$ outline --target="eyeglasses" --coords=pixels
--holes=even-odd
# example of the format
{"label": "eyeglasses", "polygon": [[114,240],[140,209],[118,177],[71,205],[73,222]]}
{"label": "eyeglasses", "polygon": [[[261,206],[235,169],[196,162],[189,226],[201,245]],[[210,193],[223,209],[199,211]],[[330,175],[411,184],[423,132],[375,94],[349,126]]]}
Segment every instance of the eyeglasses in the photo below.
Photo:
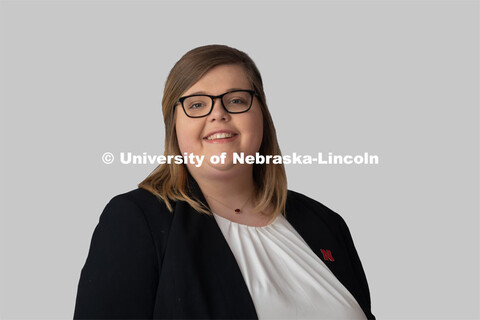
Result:
{"label": "eyeglasses", "polygon": [[204,117],[210,114],[213,109],[215,99],[220,98],[223,107],[228,113],[235,114],[247,112],[251,108],[255,91],[253,90],[233,90],[217,96],[197,94],[181,97],[177,100],[177,103],[181,103],[183,109],[186,115],[191,118],[197,118]]}

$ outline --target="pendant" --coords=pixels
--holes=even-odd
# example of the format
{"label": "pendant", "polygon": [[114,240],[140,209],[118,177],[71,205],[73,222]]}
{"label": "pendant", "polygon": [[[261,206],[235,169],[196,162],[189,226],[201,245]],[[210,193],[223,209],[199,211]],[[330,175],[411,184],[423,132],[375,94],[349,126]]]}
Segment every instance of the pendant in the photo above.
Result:
{"label": "pendant", "polygon": [[238,213],[236,214],[240,213],[240,211],[242,210],[238,209],[233,210],[236,212],[234,213]]}

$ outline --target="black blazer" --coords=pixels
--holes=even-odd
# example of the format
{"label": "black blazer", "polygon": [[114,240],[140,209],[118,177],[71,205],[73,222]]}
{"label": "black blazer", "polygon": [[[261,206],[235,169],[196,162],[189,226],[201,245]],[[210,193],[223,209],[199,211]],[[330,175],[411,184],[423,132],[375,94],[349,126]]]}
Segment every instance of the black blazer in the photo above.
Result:
{"label": "black blazer", "polygon": [[[106,206],[94,231],[88,256],[80,277],[73,319],[126,319],[205,318],[258,319],[254,305],[235,258],[213,216],[199,213],[185,202],[174,202],[174,213],[169,212],[164,203],[160,201],[151,193],[140,188],[114,197]],[[325,263],[339,280],[355,297],[368,319],[376,319],[372,313],[368,284],[348,227],[342,217],[318,202],[296,192],[289,191],[286,210],[286,218],[311,248]],[[206,204],[198,185],[193,183],[193,193]],[[329,258],[327,250],[332,254]]]}

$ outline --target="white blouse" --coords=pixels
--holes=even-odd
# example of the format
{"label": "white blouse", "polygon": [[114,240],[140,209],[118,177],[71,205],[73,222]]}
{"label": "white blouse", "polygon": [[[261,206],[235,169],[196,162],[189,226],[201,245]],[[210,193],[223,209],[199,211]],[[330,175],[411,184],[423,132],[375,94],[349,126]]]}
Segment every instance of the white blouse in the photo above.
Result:
{"label": "white blouse", "polygon": [[236,259],[253,301],[259,319],[366,319],[364,312],[350,292],[345,288],[324,263],[311,249],[286,219],[283,215],[279,215],[272,224],[262,227],[257,227],[236,223],[214,213],[215,218],[226,240]]}

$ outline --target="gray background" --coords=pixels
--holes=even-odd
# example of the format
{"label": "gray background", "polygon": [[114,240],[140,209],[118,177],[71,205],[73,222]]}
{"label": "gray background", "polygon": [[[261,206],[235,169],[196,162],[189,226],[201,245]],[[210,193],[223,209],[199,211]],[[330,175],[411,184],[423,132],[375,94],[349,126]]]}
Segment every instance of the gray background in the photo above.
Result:
{"label": "gray background", "polygon": [[287,165],[290,188],[311,196],[342,215],[348,223],[370,284],[373,313],[380,319],[470,319],[479,317],[479,119],[478,115],[479,55],[479,14],[477,1],[366,1],[231,2],[89,1],[2,1],[1,6],[1,98],[1,317],[5,319],[66,319],[72,317],[78,281],[100,213],[111,197],[133,189],[156,165],[104,165],[100,157],[105,151],[162,154],[164,134],[160,103],[167,73],[184,52],[203,44],[222,43],[244,50],[255,60],[264,78],[267,98],[284,154],[328,152],[351,154],[367,152],[380,155],[380,166],[347,166]]}

